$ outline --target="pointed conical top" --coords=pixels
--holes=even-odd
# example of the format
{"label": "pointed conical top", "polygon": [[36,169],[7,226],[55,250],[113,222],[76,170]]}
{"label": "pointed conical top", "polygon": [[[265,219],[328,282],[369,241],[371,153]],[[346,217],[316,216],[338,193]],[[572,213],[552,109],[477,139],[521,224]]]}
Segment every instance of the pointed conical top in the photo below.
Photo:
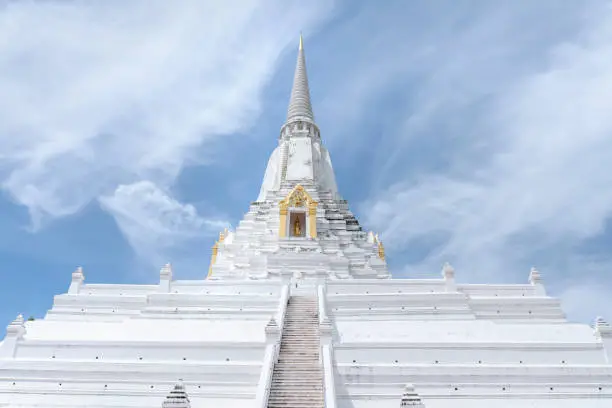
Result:
{"label": "pointed conical top", "polygon": [[314,121],[314,117],[311,104],[309,88],[306,67],[305,56],[303,46],[303,39],[301,33],[300,36],[297,62],[294,76],[294,80],[288,109],[287,122],[288,122],[294,119],[300,119]]}

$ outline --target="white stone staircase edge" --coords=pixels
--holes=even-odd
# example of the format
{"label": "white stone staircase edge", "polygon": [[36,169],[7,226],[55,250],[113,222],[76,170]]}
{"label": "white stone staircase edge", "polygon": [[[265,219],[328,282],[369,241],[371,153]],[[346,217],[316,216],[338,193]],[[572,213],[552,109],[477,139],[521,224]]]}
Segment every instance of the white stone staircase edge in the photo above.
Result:
{"label": "white stone staircase edge", "polygon": [[257,388],[255,408],[267,408],[273,376],[273,372],[275,365],[278,361],[280,349],[280,340],[282,336],[289,297],[289,287],[286,283],[282,288],[277,313],[273,318],[276,322],[277,328],[277,332],[271,338],[269,333],[266,333],[266,341],[267,345],[260,378]]}
{"label": "white stone staircase edge", "polygon": [[321,354],[324,377],[324,400],[325,408],[336,408],[336,396],[335,381],[333,361],[333,348],[331,323],[327,314],[326,305],[326,287],[320,284],[317,289],[319,316],[319,322],[321,337]]}

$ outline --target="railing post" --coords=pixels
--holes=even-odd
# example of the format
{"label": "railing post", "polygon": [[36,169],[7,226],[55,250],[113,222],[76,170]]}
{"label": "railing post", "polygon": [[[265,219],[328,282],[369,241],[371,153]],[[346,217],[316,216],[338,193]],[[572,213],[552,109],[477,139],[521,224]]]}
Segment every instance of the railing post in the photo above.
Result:
{"label": "railing post", "polygon": [[280,297],[279,304],[276,316],[277,323],[278,323],[281,330],[282,335],[282,329],[284,325],[285,316],[290,292],[288,283],[282,286]]}
{"label": "railing post", "polygon": [[601,317],[597,317],[594,324],[594,332],[596,339],[602,344],[604,355],[605,362],[608,363],[612,360],[612,328],[608,322]]}
{"label": "railing post", "polygon": [[261,372],[256,394],[256,408],[267,408],[271,385],[274,367],[277,359],[280,340],[280,329],[273,316],[265,327],[265,333],[266,345]]}
{"label": "railing post", "polygon": [[267,324],[265,330],[266,347],[259,381],[256,394],[256,408],[267,408],[272,381],[274,367],[278,359],[280,348],[280,341],[284,324],[289,296],[289,285],[283,285],[281,292],[277,311]]}
{"label": "railing post", "polygon": [[336,408],[336,400],[335,383],[333,361],[333,328],[326,311],[326,291],[324,285],[318,285],[318,291],[319,319],[320,347],[321,361],[323,369],[324,387],[324,394],[325,408]]}
{"label": "railing post", "polygon": [[80,291],[84,283],[85,278],[84,275],[82,267],[78,267],[72,274],[72,277],[70,286],[68,290],[69,295],[70,294],[78,294]]}

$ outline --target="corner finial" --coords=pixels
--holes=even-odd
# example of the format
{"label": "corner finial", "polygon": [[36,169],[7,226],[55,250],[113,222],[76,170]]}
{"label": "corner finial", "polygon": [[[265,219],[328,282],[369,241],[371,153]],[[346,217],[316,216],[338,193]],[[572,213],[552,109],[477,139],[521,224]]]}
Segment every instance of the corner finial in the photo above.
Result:
{"label": "corner finial", "polygon": [[266,343],[272,344],[280,340],[280,329],[274,317],[271,317],[269,321],[266,325],[264,330],[265,332]]}
{"label": "corner finial", "polygon": [[303,38],[302,33],[300,30],[299,45],[299,50],[302,50],[303,48]]}
{"label": "corner finial", "polygon": [[160,276],[161,278],[172,279],[173,270],[172,267],[171,263],[166,263],[165,265],[161,267],[160,272]]}
{"label": "corner finial", "polygon": [[75,281],[83,281],[84,279],[84,275],[83,268],[80,266],[78,266],[74,272],[72,274],[72,280]]}
{"label": "corner finial", "polygon": [[542,282],[542,278],[540,272],[535,268],[537,267],[533,267],[530,269],[529,280],[532,285],[534,285]]}
{"label": "corner finial", "polygon": [[406,384],[402,396],[401,400],[400,407],[425,408],[425,406],[422,401],[419,395],[412,384]]}
{"label": "corner finial", "polygon": [[162,408],[190,408],[191,406],[189,397],[186,391],[182,380],[179,380],[174,387],[166,397],[162,404]]}
{"label": "corner finial", "polygon": [[449,262],[445,262],[442,269],[442,274],[445,279],[453,279],[455,275],[455,271],[451,264]]}
{"label": "corner finial", "polygon": [[20,314],[7,326],[6,331],[7,335],[9,335],[15,337],[22,337],[25,332],[25,320],[22,314]]}
{"label": "corner finial", "polygon": [[612,328],[608,322],[603,318],[599,316],[595,319],[595,321],[593,326],[595,331],[596,336],[601,338],[604,337],[608,337],[606,338],[612,337]]}
{"label": "corner finial", "polygon": [[76,268],[76,269],[71,275],[71,282],[68,291],[69,294],[78,294],[80,290],[84,283],[85,279],[83,271],[83,268],[80,266]]}

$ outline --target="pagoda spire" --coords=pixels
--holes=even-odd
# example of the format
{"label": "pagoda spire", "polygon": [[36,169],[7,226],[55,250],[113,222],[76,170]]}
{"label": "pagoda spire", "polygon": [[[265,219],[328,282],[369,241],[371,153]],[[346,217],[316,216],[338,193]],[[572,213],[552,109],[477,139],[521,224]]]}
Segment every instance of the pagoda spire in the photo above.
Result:
{"label": "pagoda spire", "polygon": [[287,122],[295,120],[304,120],[314,122],[314,115],[312,109],[307,74],[302,34],[300,34],[298,54],[292,90],[288,109]]}

